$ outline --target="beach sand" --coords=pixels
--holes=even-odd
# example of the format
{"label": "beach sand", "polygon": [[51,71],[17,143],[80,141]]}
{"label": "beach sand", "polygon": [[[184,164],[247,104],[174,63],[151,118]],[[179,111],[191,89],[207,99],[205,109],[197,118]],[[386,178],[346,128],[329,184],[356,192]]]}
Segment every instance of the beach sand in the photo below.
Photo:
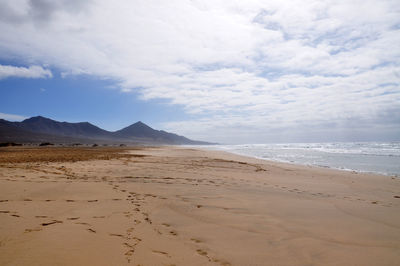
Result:
{"label": "beach sand", "polygon": [[400,178],[341,171],[271,162],[220,152],[174,147],[130,148],[1,148],[0,153],[0,265],[400,265]]}

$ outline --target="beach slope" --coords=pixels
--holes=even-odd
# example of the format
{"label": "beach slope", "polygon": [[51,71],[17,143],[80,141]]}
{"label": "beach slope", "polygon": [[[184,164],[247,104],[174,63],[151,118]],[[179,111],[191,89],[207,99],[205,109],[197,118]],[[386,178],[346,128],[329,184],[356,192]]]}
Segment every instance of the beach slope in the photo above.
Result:
{"label": "beach slope", "polygon": [[0,149],[0,265],[400,265],[400,178],[364,174],[263,161],[222,152],[173,147],[123,148],[15,148]]}

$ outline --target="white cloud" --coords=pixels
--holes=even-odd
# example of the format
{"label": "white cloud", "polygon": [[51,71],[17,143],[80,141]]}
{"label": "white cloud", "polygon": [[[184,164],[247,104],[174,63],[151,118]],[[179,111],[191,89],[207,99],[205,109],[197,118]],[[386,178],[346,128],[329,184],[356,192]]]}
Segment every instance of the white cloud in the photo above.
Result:
{"label": "white cloud", "polygon": [[44,69],[40,66],[32,65],[34,66],[24,67],[18,67],[7,65],[0,65],[0,79],[11,78],[9,77],[24,78],[51,78],[52,74],[50,70],[46,69]]}
{"label": "white cloud", "polygon": [[11,121],[21,121],[27,118],[28,117],[26,117],[19,115],[12,114],[0,113],[0,119],[3,119]]}
{"label": "white cloud", "polygon": [[218,130],[239,134],[257,136],[253,141],[263,141],[264,131],[285,130],[300,133],[309,129],[311,125],[318,128],[341,128],[351,131],[348,120],[365,128],[382,122],[383,116],[386,127],[396,128],[400,133],[400,123],[383,114],[400,111],[400,7],[396,0],[367,0],[337,1],[329,0],[263,1],[259,0],[239,1],[218,0],[208,1],[120,1],[116,3],[104,0],[78,1],[46,1],[26,1],[19,4],[9,1],[2,2],[0,8],[6,15],[0,17],[0,54],[23,59],[29,58],[28,63],[47,64],[61,69],[63,76],[85,74],[114,79],[124,93],[138,92],[143,100],[161,98],[182,106],[192,117],[191,121],[180,121],[165,124],[166,128],[189,136],[220,140],[217,135]]}

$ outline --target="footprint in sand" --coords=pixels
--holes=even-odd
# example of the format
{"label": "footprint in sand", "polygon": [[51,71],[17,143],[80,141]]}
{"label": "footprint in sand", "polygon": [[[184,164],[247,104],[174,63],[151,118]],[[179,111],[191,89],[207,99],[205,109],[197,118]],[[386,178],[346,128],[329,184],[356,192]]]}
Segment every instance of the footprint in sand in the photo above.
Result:
{"label": "footprint in sand", "polygon": [[86,225],[90,226],[90,224],[85,222],[78,222],[74,224],[77,224],[82,225]]}
{"label": "footprint in sand", "polygon": [[124,212],[125,216],[125,217],[129,218],[133,216],[133,214],[129,212]]}
{"label": "footprint in sand", "polygon": [[128,236],[130,236],[134,230],[134,228],[132,227],[126,230]]}
{"label": "footprint in sand", "polygon": [[198,249],[196,250],[198,254],[203,256],[207,256],[209,254],[207,252],[201,249]]}
{"label": "footprint in sand", "polygon": [[137,237],[133,237],[132,239],[137,241],[136,245],[143,240]]}
{"label": "footprint in sand", "polygon": [[232,264],[228,262],[223,260],[217,259],[212,259],[212,261],[218,263],[222,266],[229,266]]}
{"label": "footprint in sand", "polygon": [[190,240],[196,243],[201,243],[204,242],[200,240],[195,238],[191,238]]}
{"label": "footprint in sand", "polygon": [[76,220],[80,218],[81,217],[71,217],[67,218],[67,220]]}
{"label": "footprint in sand", "polygon": [[43,230],[40,228],[35,228],[33,229],[25,229],[25,233],[35,232]]}
{"label": "footprint in sand", "polygon": [[118,234],[110,233],[109,236],[112,236],[124,238],[125,237],[121,234]]}
{"label": "footprint in sand", "polygon": [[196,250],[198,254],[205,257],[211,262],[211,261],[214,262],[218,263],[222,266],[227,266],[231,265],[230,263],[224,260],[218,259],[213,258],[209,256],[207,251],[200,249],[198,249]]}
{"label": "footprint in sand", "polygon": [[99,200],[95,199],[97,200],[88,200],[88,202],[97,202]]}
{"label": "footprint in sand", "polygon": [[37,216],[34,217],[36,218],[47,218],[48,216],[41,215],[37,215]]}
{"label": "footprint in sand", "polygon": [[124,255],[125,255],[128,262],[129,264],[131,260],[130,258],[133,254],[135,251],[134,249],[131,249],[127,251]]}
{"label": "footprint in sand", "polygon": [[171,258],[171,257],[167,252],[155,250],[152,250],[153,253],[163,255],[168,257]]}
{"label": "footprint in sand", "polygon": [[46,226],[59,223],[64,223],[62,221],[56,220],[52,220],[54,221],[46,222],[41,224],[42,226]]}
{"label": "footprint in sand", "polygon": [[134,249],[135,245],[130,244],[126,242],[122,244],[124,245],[124,246],[128,248]]}
{"label": "footprint in sand", "polygon": [[129,263],[131,259],[130,257],[132,256],[135,251],[135,247],[139,244],[140,241],[141,243],[141,239],[135,237],[132,239],[136,240],[136,243],[132,244],[126,243],[128,242],[123,243],[123,247],[124,246],[129,249],[128,250],[124,255],[125,255],[128,262]]}

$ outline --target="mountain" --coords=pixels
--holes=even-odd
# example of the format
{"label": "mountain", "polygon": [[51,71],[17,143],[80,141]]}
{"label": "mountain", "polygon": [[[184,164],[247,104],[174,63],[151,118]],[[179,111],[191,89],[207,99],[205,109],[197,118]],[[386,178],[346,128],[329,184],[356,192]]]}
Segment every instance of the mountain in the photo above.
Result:
{"label": "mountain", "polygon": [[163,131],[164,130],[156,130],[152,128],[140,121],[129,126],[115,132],[114,131],[114,136],[124,139],[134,139],[139,140],[146,141],[150,140],[156,143],[177,144],[197,145],[212,144],[210,143],[204,142],[191,140],[185,137]]}
{"label": "mountain", "polygon": [[99,128],[87,122],[76,123],[60,122],[56,121],[40,116],[35,116],[37,117],[32,117],[21,122],[15,122],[13,123],[15,126],[27,131],[55,135],[75,137],[92,138],[106,138],[111,137],[111,133],[105,130]]}
{"label": "mountain", "polygon": [[151,138],[156,139],[158,136],[158,131],[155,130],[140,121],[129,126],[115,132],[115,135],[125,138],[133,137],[144,138]]}
{"label": "mountain", "polygon": [[13,125],[13,123],[3,119],[0,119],[0,131],[1,141],[7,142],[16,141],[20,141],[20,139],[30,138],[31,132],[27,131],[26,131]]}
{"label": "mountain", "polygon": [[87,122],[73,123],[56,121],[42,116],[35,116],[20,122],[11,122],[6,120],[0,119],[0,142],[43,142],[47,141],[59,143],[71,143],[75,142],[88,143],[102,142],[107,143],[121,143],[165,144],[172,144],[177,145],[184,144],[193,145],[212,144],[210,143],[191,140],[182,136],[160,130],[156,130],[148,126],[140,121],[122,129],[114,132],[107,131],[100,128]]}
{"label": "mountain", "polygon": [[39,143],[43,142],[66,143],[74,143],[79,142],[84,143],[88,143],[88,140],[66,136],[60,136],[35,132],[28,131],[23,129],[19,127],[14,124],[16,122],[11,122],[1,119],[0,120],[0,142],[6,142],[29,143]]}

